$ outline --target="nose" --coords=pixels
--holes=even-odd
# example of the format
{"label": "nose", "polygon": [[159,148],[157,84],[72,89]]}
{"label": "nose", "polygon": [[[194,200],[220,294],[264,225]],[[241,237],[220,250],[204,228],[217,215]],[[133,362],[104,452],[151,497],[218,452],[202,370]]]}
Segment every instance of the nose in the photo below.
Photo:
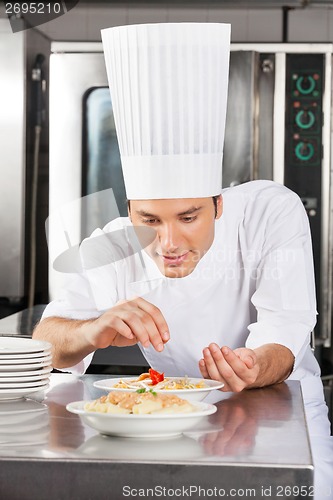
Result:
{"label": "nose", "polygon": [[176,251],[180,246],[180,235],[177,229],[174,224],[165,224],[158,230],[158,234],[159,240],[163,253],[172,253]]}

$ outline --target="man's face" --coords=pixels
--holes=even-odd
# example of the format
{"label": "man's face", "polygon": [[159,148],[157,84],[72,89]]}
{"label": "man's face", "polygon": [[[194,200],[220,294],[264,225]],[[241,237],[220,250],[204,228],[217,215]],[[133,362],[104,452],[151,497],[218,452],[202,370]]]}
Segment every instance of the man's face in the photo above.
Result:
{"label": "man's face", "polygon": [[212,197],[202,198],[174,199],[148,200],[130,200],[130,217],[134,226],[147,226],[153,228],[156,232],[156,238],[145,250],[155,262],[163,275],[172,278],[179,278],[189,275],[194,269],[199,261],[211,246],[214,238],[214,221],[222,216],[222,195],[217,198],[217,213],[215,218],[215,207]]}

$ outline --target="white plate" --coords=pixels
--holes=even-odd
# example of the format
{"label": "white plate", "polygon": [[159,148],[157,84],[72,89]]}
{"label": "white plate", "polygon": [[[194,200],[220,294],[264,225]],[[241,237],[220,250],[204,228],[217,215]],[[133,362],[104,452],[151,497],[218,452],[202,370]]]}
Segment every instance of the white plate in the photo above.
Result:
{"label": "white plate", "polygon": [[8,358],[0,360],[0,364],[1,366],[12,365],[39,365],[39,363],[44,363],[44,361],[51,361],[52,357],[52,356],[48,355],[46,356],[41,356],[37,358],[31,358],[25,359],[27,358],[12,359],[8,359]]}
{"label": "white plate", "polygon": [[50,366],[51,366],[50,360],[48,361],[40,362],[37,364],[23,364],[19,365],[15,364],[10,364],[1,365],[0,363],[0,372],[21,372],[21,374],[23,370],[29,371],[33,371],[43,367]]}
{"label": "white plate", "polygon": [[7,337],[0,337],[0,354],[14,354],[23,353],[40,352],[51,349],[53,347],[50,343],[43,341],[31,339],[27,339]]}
{"label": "white plate", "polygon": [[49,374],[52,370],[52,366],[48,366],[46,367],[42,367],[39,369],[37,369],[29,371],[23,371],[1,372],[0,370],[0,380],[1,382],[4,378],[9,377],[12,379],[20,379],[27,376],[28,377],[32,377],[37,378],[41,376],[41,375],[45,375]]}
{"label": "white plate", "polygon": [[9,389],[0,389],[0,400],[8,400],[19,399],[32,394],[38,392],[46,390],[49,386],[48,382],[44,385],[36,388],[36,387],[25,388]]}
{"label": "white plate", "polygon": [[7,435],[9,441],[14,441],[18,439],[22,440],[23,437],[24,441],[30,434],[34,432],[45,431],[49,430],[49,419],[48,414],[45,419],[41,419],[40,423],[37,419],[31,422],[21,422],[20,426],[16,425],[4,425],[0,426],[0,441],[5,441]]}
{"label": "white plate", "polygon": [[216,412],[216,406],[198,402],[193,404],[196,410],[190,413],[170,414],[151,414],[145,415],[121,414],[107,414],[85,411],[84,408],[86,401],[81,401],[68,404],[65,408],[71,412],[80,415],[81,419],[89,426],[95,429],[102,434],[119,436],[124,437],[147,438],[161,438],[178,435],[195,426],[203,419],[207,416]]}
{"label": "white plate", "polygon": [[50,355],[46,355],[48,356],[41,356],[37,358],[31,358],[25,359],[27,358],[13,359],[8,359],[8,358],[0,360],[0,366],[4,367],[8,365],[15,365],[30,364],[34,364],[38,366],[42,362],[50,361],[52,360],[52,356]]}
{"label": "white plate", "polygon": [[32,413],[45,412],[45,410],[48,410],[48,406],[42,403],[33,400],[29,400],[14,401],[8,402],[0,401],[0,416],[6,416],[11,418],[13,414],[28,414]]}
{"label": "white plate", "polygon": [[[33,423],[37,423],[41,427],[49,424],[49,418],[48,407],[42,411],[29,412],[23,413],[22,412],[0,415],[0,432],[3,433],[3,429],[8,426],[16,428],[12,430],[17,433],[25,432],[25,426]],[[0,403],[0,406],[4,403]],[[18,402],[17,400],[14,402]]]}
{"label": "white plate", "polygon": [[[217,389],[222,388],[224,384],[218,381],[207,379],[193,378],[189,378],[189,381],[194,384],[198,384],[204,380],[206,387],[202,388],[191,389],[171,390],[156,389],[156,387],[152,386],[150,388],[159,393],[170,394],[175,394],[179,397],[191,401],[201,401],[207,396],[210,391]],[[126,377],[105,379],[94,382],[95,387],[109,391],[135,392],[138,388],[129,389],[115,388],[113,386],[123,380],[127,381],[136,379],[138,377]],[[178,380],[184,377],[165,377],[171,381],[173,380]]]}
{"label": "white plate", "polygon": [[4,351],[0,351],[0,356],[0,360],[6,360],[23,359],[38,358],[47,356],[51,355],[51,349],[46,349],[48,350],[33,353],[7,354],[1,354]]}
{"label": "white plate", "polygon": [[3,386],[3,383],[13,383],[17,384],[23,382],[32,382],[44,380],[49,378],[50,374],[49,376],[51,370],[48,370],[47,373],[43,374],[38,374],[29,376],[25,376],[19,377],[21,376],[15,377],[0,377],[0,386]]}
{"label": "white plate", "polygon": [[46,379],[27,382],[23,382],[7,383],[0,383],[0,390],[7,389],[20,389],[20,388],[24,389],[28,388],[39,387],[48,384],[49,382],[48,378]]}
{"label": "white plate", "polygon": [[43,427],[38,430],[31,431],[25,435],[23,434],[18,435],[14,434],[0,435],[0,448],[6,448],[12,446],[33,445],[39,443],[47,443],[50,431],[48,427]]}

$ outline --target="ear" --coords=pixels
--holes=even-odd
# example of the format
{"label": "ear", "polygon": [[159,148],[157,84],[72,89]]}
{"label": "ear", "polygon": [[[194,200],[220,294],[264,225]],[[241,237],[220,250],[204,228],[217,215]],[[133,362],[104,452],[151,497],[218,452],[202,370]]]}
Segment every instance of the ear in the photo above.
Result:
{"label": "ear", "polygon": [[218,219],[222,216],[223,210],[223,198],[221,194],[217,199],[217,213],[215,218]]}
{"label": "ear", "polygon": [[130,200],[127,200],[127,208],[128,216],[132,223],[131,215]]}

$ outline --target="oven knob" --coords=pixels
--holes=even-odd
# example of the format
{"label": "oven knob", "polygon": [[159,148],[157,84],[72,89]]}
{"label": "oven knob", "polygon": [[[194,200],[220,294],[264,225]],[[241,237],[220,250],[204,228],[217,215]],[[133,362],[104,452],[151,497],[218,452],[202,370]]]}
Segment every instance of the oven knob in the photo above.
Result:
{"label": "oven knob", "polygon": [[306,110],[302,110],[297,113],[296,118],[296,123],[300,128],[304,129],[308,129],[312,127],[315,121],[315,116],[313,112],[311,111]]}
{"label": "oven knob", "polygon": [[313,77],[309,76],[305,76],[305,77],[302,76],[297,79],[296,83],[296,87],[299,92],[304,95],[307,95],[311,93],[315,89],[316,83]]}
{"label": "oven knob", "polygon": [[314,146],[310,143],[303,142],[299,142],[296,147],[295,149],[295,153],[298,159],[303,161],[307,161],[309,160],[313,157],[314,153]]}

